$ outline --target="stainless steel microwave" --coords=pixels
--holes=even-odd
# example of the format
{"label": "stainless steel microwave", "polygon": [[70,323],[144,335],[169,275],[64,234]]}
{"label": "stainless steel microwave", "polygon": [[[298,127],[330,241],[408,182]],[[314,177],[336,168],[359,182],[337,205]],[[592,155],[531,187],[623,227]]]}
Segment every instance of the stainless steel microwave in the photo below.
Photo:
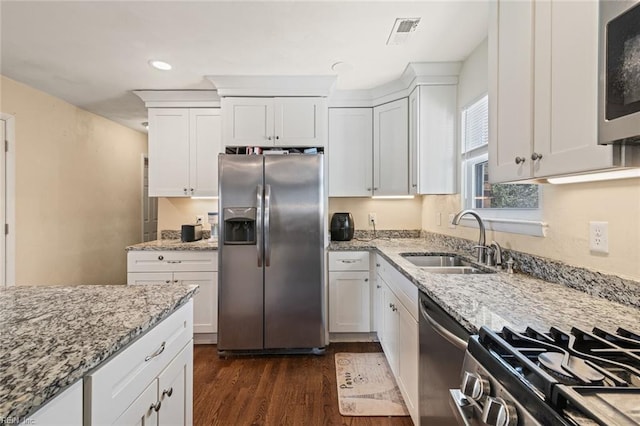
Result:
{"label": "stainless steel microwave", "polygon": [[600,144],[640,144],[640,0],[599,0],[600,15],[599,40],[598,140]]}

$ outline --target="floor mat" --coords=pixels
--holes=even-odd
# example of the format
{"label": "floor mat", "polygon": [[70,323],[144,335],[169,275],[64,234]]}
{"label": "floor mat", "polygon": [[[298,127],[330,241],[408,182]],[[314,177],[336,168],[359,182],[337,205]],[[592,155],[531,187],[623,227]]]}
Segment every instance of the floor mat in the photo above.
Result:
{"label": "floor mat", "polygon": [[336,353],[335,357],[339,411],[344,416],[405,416],[409,415],[394,377],[383,353]]}

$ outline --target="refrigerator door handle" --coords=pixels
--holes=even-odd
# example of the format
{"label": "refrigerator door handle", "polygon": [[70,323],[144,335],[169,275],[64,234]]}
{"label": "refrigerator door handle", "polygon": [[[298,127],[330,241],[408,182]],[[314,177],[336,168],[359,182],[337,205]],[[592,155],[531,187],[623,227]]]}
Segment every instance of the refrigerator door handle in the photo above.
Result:
{"label": "refrigerator door handle", "polygon": [[264,262],[266,267],[270,267],[270,255],[271,251],[270,244],[270,206],[271,188],[270,184],[265,185],[264,198]]}
{"label": "refrigerator door handle", "polygon": [[263,218],[262,214],[263,208],[263,185],[257,185],[256,198],[257,202],[256,204],[257,208],[256,221],[256,236],[257,258],[257,266],[262,268],[263,260],[263,242],[262,238],[263,234]]}

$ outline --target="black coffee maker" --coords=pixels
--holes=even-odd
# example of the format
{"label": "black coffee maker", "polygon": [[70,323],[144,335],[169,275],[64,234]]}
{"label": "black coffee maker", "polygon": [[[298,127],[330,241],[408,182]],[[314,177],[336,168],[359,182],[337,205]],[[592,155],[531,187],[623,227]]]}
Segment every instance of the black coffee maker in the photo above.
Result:
{"label": "black coffee maker", "polygon": [[331,241],[349,241],[353,238],[354,232],[354,221],[351,213],[334,213],[332,216],[330,229],[331,233]]}

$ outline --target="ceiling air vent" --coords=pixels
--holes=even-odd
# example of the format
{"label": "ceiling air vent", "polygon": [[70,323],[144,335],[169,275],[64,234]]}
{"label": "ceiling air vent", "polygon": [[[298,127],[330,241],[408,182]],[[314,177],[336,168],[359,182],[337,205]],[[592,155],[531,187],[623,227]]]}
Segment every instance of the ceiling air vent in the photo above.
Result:
{"label": "ceiling air vent", "polygon": [[397,18],[395,22],[387,42],[387,45],[396,45],[405,44],[408,40],[411,33],[415,32],[417,26],[420,21],[420,18]]}

